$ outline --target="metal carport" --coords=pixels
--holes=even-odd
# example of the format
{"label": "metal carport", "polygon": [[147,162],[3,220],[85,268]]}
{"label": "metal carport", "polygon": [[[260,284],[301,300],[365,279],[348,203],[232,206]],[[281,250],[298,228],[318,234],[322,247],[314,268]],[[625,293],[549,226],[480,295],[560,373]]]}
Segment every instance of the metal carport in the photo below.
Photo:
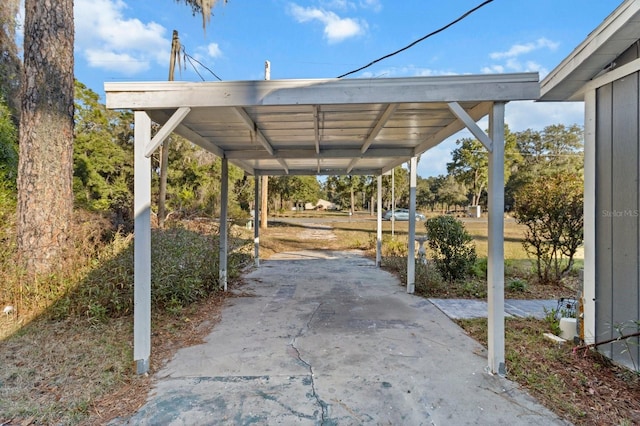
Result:
{"label": "metal carport", "polygon": [[[243,81],[194,83],[182,82],[147,82],[105,83],[107,107],[111,109],[130,109],[135,111],[135,237],[134,254],[135,268],[134,357],[139,374],[149,369],[151,325],[150,293],[151,273],[151,155],[172,131],[222,158],[222,201],[221,224],[226,222],[226,202],[228,194],[228,162],[255,176],[291,174],[322,175],[373,175],[378,177],[378,206],[381,202],[381,175],[406,161],[410,164],[410,210],[415,211],[417,156],[466,127],[489,151],[488,290],[488,370],[497,374],[505,374],[504,351],[504,118],[505,106],[508,101],[537,99],[540,91],[538,73],[518,73],[379,79],[332,79]],[[415,220],[410,220],[407,292],[413,292],[415,276],[414,250]],[[220,245],[220,280],[226,287],[226,228],[221,226]],[[477,125],[477,121],[489,115],[488,135]],[[381,211],[378,207],[378,264],[381,244]],[[152,138],[151,121],[161,125],[160,129]],[[256,260],[259,237],[256,225]]]}

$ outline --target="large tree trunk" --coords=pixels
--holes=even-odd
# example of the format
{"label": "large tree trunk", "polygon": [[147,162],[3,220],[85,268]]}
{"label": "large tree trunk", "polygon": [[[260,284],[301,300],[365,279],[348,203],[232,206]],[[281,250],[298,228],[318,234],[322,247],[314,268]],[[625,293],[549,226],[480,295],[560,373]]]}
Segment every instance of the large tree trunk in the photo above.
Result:
{"label": "large tree trunk", "polygon": [[19,167],[18,176],[18,247],[21,259],[29,273],[44,273],[52,270],[58,265],[70,243],[70,230],[73,212],[72,171],[74,92],[73,53],[74,39],[73,0],[25,0],[24,48],[24,65],[22,79],[22,109],[20,125]]}

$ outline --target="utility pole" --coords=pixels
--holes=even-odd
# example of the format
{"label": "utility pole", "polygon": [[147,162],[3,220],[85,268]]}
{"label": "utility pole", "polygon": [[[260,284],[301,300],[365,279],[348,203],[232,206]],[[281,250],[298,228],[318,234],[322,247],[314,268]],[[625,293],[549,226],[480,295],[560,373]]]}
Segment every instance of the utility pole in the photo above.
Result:
{"label": "utility pole", "polygon": [[[169,145],[169,137],[161,144],[160,157],[160,179],[158,199],[158,226],[163,229],[166,216],[166,199],[167,181],[168,167]],[[167,81],[174,81],[174,74],[176,62],[180,63],[180,58],[179,54],[180,50],[180,43],[177,30],[173,30],[173,34],[170,58],[169,76]]]}
{"label": "utility pole", "polygon": [[[268,225],[268,176],[264,175],[261,177],[262,195],[261,199],[260,218],[260,228],[267,229]],[[265,60],[265,80],[270,80],[270,62]]]}

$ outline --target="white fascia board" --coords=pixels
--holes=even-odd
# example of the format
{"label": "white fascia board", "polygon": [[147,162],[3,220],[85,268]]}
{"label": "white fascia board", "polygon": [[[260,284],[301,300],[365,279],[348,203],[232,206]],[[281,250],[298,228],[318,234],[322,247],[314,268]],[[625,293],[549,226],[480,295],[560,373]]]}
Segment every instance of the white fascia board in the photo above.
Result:
{"label": "white fascia board", "polygon": [[238,107],[261,105],[326,105],[366,103],[441,102],[534,100],[538,98],[540,90],[538,73],[518,73],[514,74],[492,74],[378,79],[284,80],[188,83],[184,82],[105,83],[106,103],[108,109],[130,109],[139,110],[184,107],[208,107],[217,106]]}

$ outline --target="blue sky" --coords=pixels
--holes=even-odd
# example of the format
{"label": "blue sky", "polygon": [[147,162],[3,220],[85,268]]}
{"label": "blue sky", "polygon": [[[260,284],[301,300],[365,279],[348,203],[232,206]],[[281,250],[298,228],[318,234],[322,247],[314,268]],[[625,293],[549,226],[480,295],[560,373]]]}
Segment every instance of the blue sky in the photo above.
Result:
{"label": "blue sky", "polygon": [[[271,61],[271,79],[308,78],[332,78],[355,69],[404,46],[443,26],[480,4],[483,0],[296,0],[239,0],[219,1],[204,32],[200,15],[193,17],[189,7],[173,0],[75,0],[76,38],[76,78],[103,96],[103,82],[167,80],[172,31],[177,30],[187,53],[204,64],[223,80],[248,80],[264,78],[264,60]],[[620,4],[621,0],[494,0],[454,26],[393,57],[348,77],[396,77],[538,71],[542,79]],[[550,124],[582,124],[583,108],[581,102],[568,104],[515,102],[507,105],[506,120],[512,130],[541,129]],[[446,164],[457,139],[471,135],[460,133],[422,156],[418,172],[423,177],[446,173]],[[176,80],[201,81],[200,77],[189,64],[176,75]],[[199,74],[208,81],[217,80],[208,70],[199,67]]]}

